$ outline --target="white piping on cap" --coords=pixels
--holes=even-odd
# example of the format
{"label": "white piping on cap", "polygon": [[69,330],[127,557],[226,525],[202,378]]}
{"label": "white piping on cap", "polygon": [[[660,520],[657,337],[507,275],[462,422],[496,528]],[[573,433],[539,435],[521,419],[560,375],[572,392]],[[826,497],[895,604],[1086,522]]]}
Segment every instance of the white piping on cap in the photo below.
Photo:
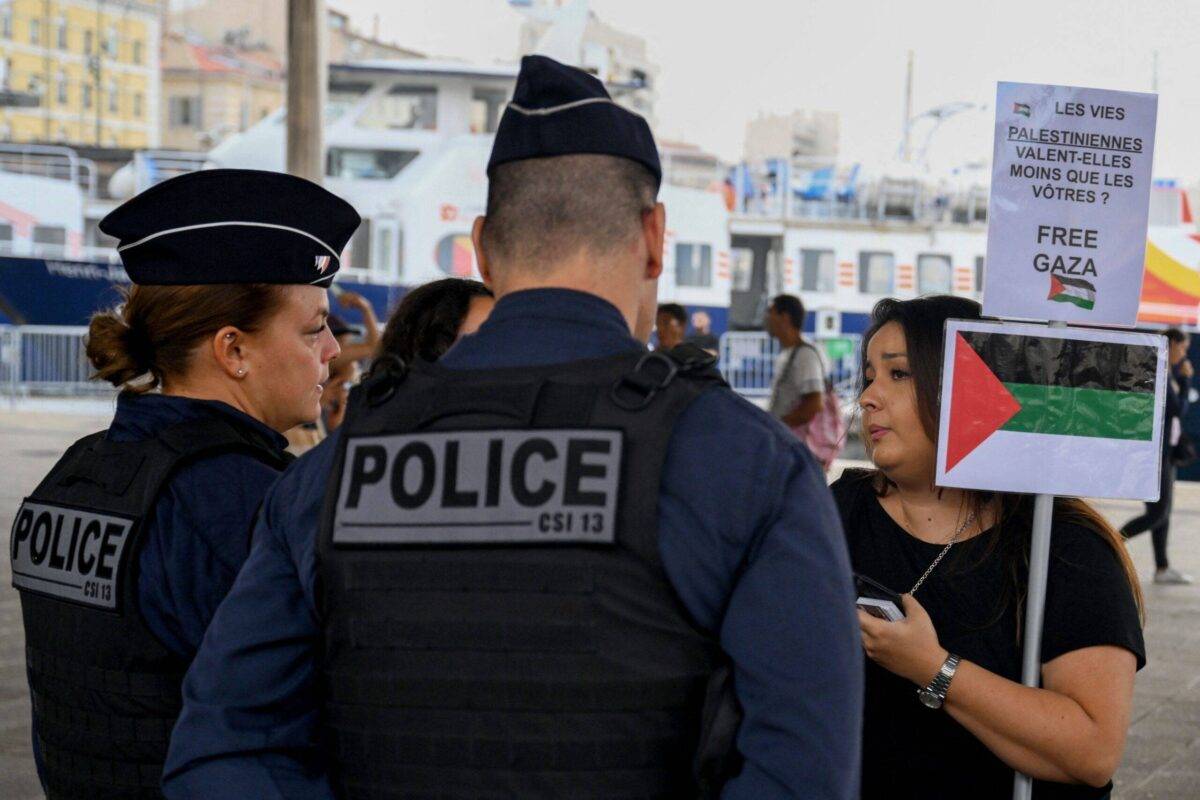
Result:
{"label": "white piping on cap", "polygon": [[288,226],[268,223],[245,221],[225,221],[219,222],[198,224],[174,228],[157,232],[132,243],[117,247],[118,252],[122,252],[163,236],[175,233],[208,228],[230,226],[242,226],[257,227],[281,230],[301,235],[316,242],[324,247],[340,265],[340,259],[337,252],[325,242],[308,232]]}
{"label": "white piping on cap", "polygon": [[545,116],[586,105],[597,103],[606,103],[614,105],[636,116],[640,115],[620,105],[610,98],[597,97],[593,98],[587,98],[551,107],[530,109],[519,105],[513,102],[508,102],[508,107],[527,116]]}

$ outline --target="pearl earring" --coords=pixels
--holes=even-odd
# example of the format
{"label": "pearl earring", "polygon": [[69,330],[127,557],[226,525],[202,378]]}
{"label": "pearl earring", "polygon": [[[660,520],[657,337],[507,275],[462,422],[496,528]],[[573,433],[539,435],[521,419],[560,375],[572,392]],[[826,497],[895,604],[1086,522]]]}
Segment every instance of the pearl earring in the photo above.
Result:
{"label": "pearl earring", "polygon": [[245,369],[240,367],[237,371],[237,375],[241,376],[245,374]]}

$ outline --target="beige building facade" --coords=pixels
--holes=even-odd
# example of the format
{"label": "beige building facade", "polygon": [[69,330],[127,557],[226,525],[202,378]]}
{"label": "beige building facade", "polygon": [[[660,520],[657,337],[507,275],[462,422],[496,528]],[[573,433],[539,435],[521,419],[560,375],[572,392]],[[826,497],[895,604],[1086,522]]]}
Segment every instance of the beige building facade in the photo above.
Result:
{"label": "beige building facade", "polygon": [[163,147],[191,151],[206,151],[229,135],[243,131],[283,105],[285,101],[285,69],[281,61],[264,48],[242,49],[230,46],[210,46],[173,32],[164,36],[162,80],[161,141]]}
{"label": "beige building facade", "polygon": [[835,162],[838,150],[840,120],[837,112],[798,110],[788,114],[762,114],[747,123],[743,157],[749,162],[758,162],[775,158],[789,158],[798,165],[807,167],[830,165]]}

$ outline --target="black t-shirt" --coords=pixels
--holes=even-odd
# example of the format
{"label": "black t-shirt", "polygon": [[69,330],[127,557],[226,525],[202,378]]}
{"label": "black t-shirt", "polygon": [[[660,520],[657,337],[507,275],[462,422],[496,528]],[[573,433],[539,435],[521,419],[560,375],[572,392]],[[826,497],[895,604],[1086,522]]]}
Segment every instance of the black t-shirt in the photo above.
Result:
{"label": "black t-shirt", "polygon": [[[863,798],[895,800],[968,797],[972,800],[1010,799],[1014,772],[944,710],[930,710],[919,703],[916,685],[867,660],[863,755]],[[1135,600],[1117,557],[1106,542],[1092,530],[1058,522],[1053,527],[1042,649],[1043,664],[1070,651],[1097,645],[1116,645],[1135,653],[1139,670],[1145,664],[1145,648]],[[995,529],[955,545],[918,591],[916,596],[931,617],[942,647],[981,667],[1019,683],[1022,676],[1016,605]],[[878,501],[868,472],[848,471],[832,487],[843,521],[854,570],[897,592],[907,593],[944,547],[914,538],[895,523]],[[1038,800],[1106,797],[1111,789],[1036,781],[1034,795]],[[1014,534],[1009,526],[1002,535]]]}

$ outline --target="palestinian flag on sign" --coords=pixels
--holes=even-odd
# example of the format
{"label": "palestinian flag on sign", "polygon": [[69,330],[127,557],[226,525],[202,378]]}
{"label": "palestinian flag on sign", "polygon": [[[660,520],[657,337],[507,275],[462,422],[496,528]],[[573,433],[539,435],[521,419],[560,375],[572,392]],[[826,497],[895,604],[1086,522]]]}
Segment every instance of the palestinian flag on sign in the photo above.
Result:
{"label": "palestinian flag on sign", "polygon": [[1086,310],[1093,310],[1097,293],[1094,284],[1081,279],[1059,276],[1050,274],[1050,288],[1047,300],[1071,303]]}
{"label": "palestinian flag on sign", "polygon": [[963,330],[956,332],[948,433],[944,471],[948,473],[987,440],[997,434],[1044,437],[1073,437],[1145,442],[1153,440],[1155,416],[1155,380],[1158,367],[1158,350],[1151,346]]}

